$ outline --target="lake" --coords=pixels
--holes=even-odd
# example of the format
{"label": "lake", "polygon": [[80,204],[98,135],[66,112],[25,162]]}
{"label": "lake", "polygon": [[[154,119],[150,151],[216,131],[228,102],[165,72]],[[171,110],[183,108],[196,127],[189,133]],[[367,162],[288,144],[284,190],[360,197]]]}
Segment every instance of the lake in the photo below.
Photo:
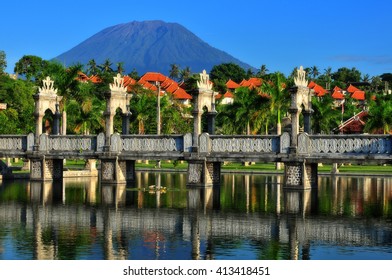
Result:
{"label": "lake", "polygon": [[72,178],[57,182],[43,183],[20,180],[0,182],[0,260],[32,260],[39,259],[94,260],[111,259],[134,260],[189,260],[204,259],[227,260],[288,260],[292,259],[313,260],[392,260],[392,178],[331,176],[319,176],[318,188],[305,191],[286,190],[282,184],[284,177],[277,175],[222,174],[222,187],[203,189],[186,189],[186,173],[158,173],[138,172],[136,185],[101,186],[96,178]]}

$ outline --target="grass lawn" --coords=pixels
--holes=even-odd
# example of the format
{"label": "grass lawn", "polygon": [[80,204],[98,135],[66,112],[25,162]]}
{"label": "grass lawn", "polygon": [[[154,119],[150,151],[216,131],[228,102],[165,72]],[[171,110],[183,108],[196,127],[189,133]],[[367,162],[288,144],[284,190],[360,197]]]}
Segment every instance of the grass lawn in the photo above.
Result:
{"label": "grass lawn", "polygon": [[[375,174],[392,174],[392,165],[344,165],[339,167],[339,172],[342,173]],[[269,172],[273,173],[278,172],[283,173],[283,169],[281,170],[276,170],[274,163],[258,163],[246,166],[241,163],[228,163],[223,165],[222,166],[222,170],[245,171],[264,172],[268,173]],[[188,165],[186,161],[161,161],[161,169],[186,170]],[[75,170],[79,170],[84,168],[85,162],[84,160],[73,160],[67,159],[64,168]],[[151,160],[147,163],[143,162],[139,163],[136,163],[136,169],[156,169],[156,161]],[[332,166],[327,164],[323,164],[318,167],[318,171],[328,173],[330,172]],[[23,167],[23,161],[19,160],[18,162],[12,162],[12,166],[19,167]],[[20,171],[14,170],[15,173],[25,173],[29,171]]]}

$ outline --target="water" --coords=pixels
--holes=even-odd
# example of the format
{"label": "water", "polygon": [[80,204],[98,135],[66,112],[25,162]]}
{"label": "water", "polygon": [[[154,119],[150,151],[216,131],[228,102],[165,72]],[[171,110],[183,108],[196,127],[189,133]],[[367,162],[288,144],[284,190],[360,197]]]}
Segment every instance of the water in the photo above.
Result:
{"label": "water", "polygon": [[95,260],[105,259],[164,260],[211,259],[230,260],[286,259],[369,260],[392,259],[392,178],[346,177],[319,177],[319,189],[310,191],[288,191],[283,188],[281,176],[222,174],[222,187],[213,189],[186,189],[186,174],[150,173],[137,173],[137,186],[99,186],[97,179],[66,179],[62,182],[46,183],[35,183],[27,181],[0,182],[0,259],[7,260],[56,259],[78,260],[82,259]]}

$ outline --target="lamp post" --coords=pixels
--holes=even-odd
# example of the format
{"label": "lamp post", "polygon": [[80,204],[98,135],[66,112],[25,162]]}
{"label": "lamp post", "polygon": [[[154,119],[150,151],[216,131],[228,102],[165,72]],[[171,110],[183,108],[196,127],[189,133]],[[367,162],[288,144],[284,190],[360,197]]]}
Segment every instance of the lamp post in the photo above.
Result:
{"label": "lamp post", "polygon": [[[156,84],[158,88],[157,97],[157,135],[160,135],[161,133],[161,123],[160,102],[160,98],[161,86],[159,81],[157,81]],[[161,161],[159,160],[157,160],[156,165],[157,168],[161,168]]]}

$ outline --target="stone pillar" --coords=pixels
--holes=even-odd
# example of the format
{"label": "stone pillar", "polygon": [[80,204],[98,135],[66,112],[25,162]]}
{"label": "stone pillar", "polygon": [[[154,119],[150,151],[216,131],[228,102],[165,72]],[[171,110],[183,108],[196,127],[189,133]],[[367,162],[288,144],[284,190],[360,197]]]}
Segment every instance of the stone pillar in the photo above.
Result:
{"label": "stone pillar", "polygon": [[187,187],[202,187],[219,186],[220,184],[221,166],[221,162],[208,162],[205,160],[200,159],[196,160],[192,160],[188,161],[187,180]]}
{"label": "stone pillar", "polygon": [[54,115],[53,124],[53,129],[52,134],[57,135],[61,134],[60,133],[60,123],[61,113],[59,111],[59,105],[57,102],[56,106],[56,110]]}
{"label": "stone pillar", "polygon": [[[196,106],[192,112],[193,118],[193,136],[192,143],[193,141],[192,150],[197,153],[199,144],[198,138],[201,133],[201,118],[203,111],[198,109]],[[197,104],[197,101],[198,97],[196,96],[195,95],[195,100]]]}
{"label": "stone pillar", "polygon": [[48,159],[44,157],[34,157],[30,159],[31,163],[30,164],[30,180],[37,181],[63,180],[63,159]]}
{"label": "stone pillar", "polygon": [[65,110],[63,110],[62,115],[62,126],[61,133],[62,135],[66,135],[67,133],[67,114]]}
{"label": "stone pillar", "polygon": [[207,119],[208,117],[208,132],[210,135],[214,135],[215,133],[215,121],[217,113],[215,110],[211,112],[208,112]]}
{"label": "stone pillar", "polygon": [[298,139],[299,129],[299,114],[298,112],[299,110],[295,108],[290,108],[289,111],[291,115],[291,143],[290,150],[295,153],[298,146],[297,137]]}
{"label": "stone pillar", "polygon": [[133,183],[135,180],[135,160],[120,160],[117,158],[101,158],[101,172],[100,176],[102,184],[108,184],[106,185],[115,184]]}
{"label": "stone pillar", "polygon": [[308,133],[309,135],[311,132],[311,110],[306,110],[303,112],[304,118],[304,132]]}
{"label": "stone pillar", "polygon": [[127,135],[129,134],[130,124],[130,118],[131,114],[128,110],[127,112],[123,114],[122,127],[122,135]]}
{"label": "stone pillar", "polygon": [[304,189],[317,188],[318,182],[318,176],[317,163],[307,164],[298,160],[297,161],[285,162],[285,181],[284,186],[285,188],[300,189]]}

